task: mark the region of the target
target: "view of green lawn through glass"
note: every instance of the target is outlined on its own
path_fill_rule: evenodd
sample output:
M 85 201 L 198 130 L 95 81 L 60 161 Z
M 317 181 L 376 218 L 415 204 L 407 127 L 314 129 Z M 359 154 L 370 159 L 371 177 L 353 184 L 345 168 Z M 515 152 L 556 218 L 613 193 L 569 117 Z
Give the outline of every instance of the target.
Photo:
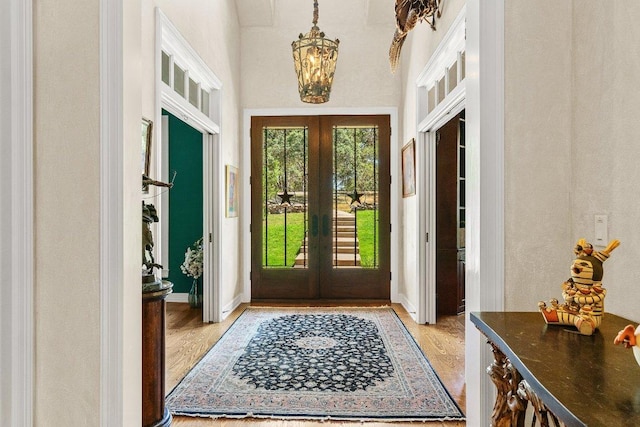
M 301 251 L 305 236 L 305 213 L 283 213 L 281 214 L 269 214 L 263 224 L 263 245 L 265 250 L 263 264 L 267 268 L 278 268 L 293 267 L 297 254 Z M 357 220 L 357 234 L 359 241 L 359 247 L 361 259 L 361 267 L 366 268 L 376 268 L 378 263 L 377 259 L 378 255 L 377 240 L 376 235 L 378 228 L 376 223 L 377 217 L 375 210 L 356 210 Z M 285 214 L 287 226 L 285 247 Z

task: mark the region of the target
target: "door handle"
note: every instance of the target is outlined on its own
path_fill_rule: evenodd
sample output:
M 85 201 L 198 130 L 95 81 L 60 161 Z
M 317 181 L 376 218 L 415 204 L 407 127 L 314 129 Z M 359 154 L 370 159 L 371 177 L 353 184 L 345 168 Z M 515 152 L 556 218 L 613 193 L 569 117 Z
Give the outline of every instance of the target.
M 316 237 L 318 234 L 318 219 L 317 215 L 313 215 L 312 217 L 311 232 L 313 237 Z
M 328 236 L 329 234 L 329 220 L 328 215 L 324 214 L 322 218 L 322 230 L 323 236 Z

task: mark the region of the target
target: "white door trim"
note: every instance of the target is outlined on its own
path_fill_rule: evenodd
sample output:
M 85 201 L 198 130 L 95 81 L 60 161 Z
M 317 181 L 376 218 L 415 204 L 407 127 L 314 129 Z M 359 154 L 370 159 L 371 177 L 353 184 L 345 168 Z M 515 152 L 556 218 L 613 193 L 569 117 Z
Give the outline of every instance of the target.
M 420 170 L 420 211 L 418 218 L 418 223 L 419 236 L 426 236 L 418 246 L 419 250 L 418 255 L 420 269 L 419 302 L 417 323 L 435 324 L 437 315 L 436 304 L 436 254 L 435 247 L 437 241 L 436 224 L 436 132 L 465 108 L 465 97 L 464 82 L 460 82 L 459 90 L 452 99 L 446 100 L 446 108 L 438 109 L 437 113 L 424 122 L 424 126 L 418 129 L 419 140 L 422 144 L 417 159 L 419 163 L 418 170 Z
M 220 196 L 223 192 L 220 176 L 224 170 L 220 164 L 220 143 L 221 97 L 222 83 L 159 8 L 156 8 L 156 56 L 155 67 L 156 93 L 155 123 L 162 123 L 162 108 L 170 112 L 193 128 L 203 133 L 203 206 L 205 210 L 203 214 L 204 258 L 203 293 L 203 322 L 221 322 L 222 307 L 219 296 L 221 283 L 219 232 L 222 215 Z M 175 56 L 211 90 L 211 117 L 208 117 L 175 92 L 172 88 L 162 81 L 162 50 Z M 156 171 L 164 182 L 171 180 L 167 166 L 167 139 L 162 137 L 162 126 L 157 126 L 154 141 Z M 155 200 L 156 207 L 161 214 L 161 227 L 156 228 L 159 241 L 166 242 L 168 218 L 168 200 L 166 196 Z M 164 244 L 158 250 L 158 259 L 166 260 Z M 207 237 L 212 236 L 211 243 Z
M 124 419 L 123 384 L 124 367 L 123 354 L 123 270 L 124 225 L 123 210 L 124 197 L 123 190 L 123 171 L 124 166 L 122 141 L 124 132 L 123 119 L 123 9 L 121 0 L 100 0 L 100 7 L 100 183 L 101 218 L 100 223 L 100 262 L 101 360 L 100 423 L 102 427 L 115 426 Z
M 2 129 L 1 150 L 6 155 L 0 156 L 0 198 L 3 208 L 0 214 L 0 251 L 5 259 L 0 265 L 0 274 L 4 279 L 2 288 L 4 296 L 0 310 L 0 338 L 3 345 L 0 351 L 0 403 L 0 419 L 12 426 L 28 427 L 33 425 L 34 395 L 34 326 L 34 247 L 33 130 L 33 8 L 31 0 L 10 0 L 0 6 L 2 13 L 0 35 L 0 57 L 5 59 L 0 67 L 0 86 L 0 129 Z
M 390 147 L 390 156 L 392 181 L 390 199 L 391 208 L 390 219 L 392 227 L 390 264 L 392 275 L 390 287 L 391 302 L 399 302 L 398 284 L 399 268 L 399 240 L 400 228 L 398 220 L 401 197 L 398 184 L 401 180 L 399 169 L 399 154 L 400 150 L 398 136 L 398 111 L 396 107 L 335 108 L 311 107 L 305 108 L 249 109 L 245 109 L 243 114 L 242 177 L 243 188 L 242 195 L 242 204 L 245 208 L 240 210 L 242 248 L 243 295 L 242 302 L 249 302 L 251 298 L 251 283 L 250 279 L 251 261 L 251 236 L 249 231 L 251 219 L 251 192 L 249 184 L 250 180 L 251 152 L 251 134 L 250 129 L 252 116 L 336 115 L 389 115 L 391 128 Z
M 495 396 L 495 388 L 486 373 L 486 367 L 494 360 L 485 339 L 470 322 L 468 313 L 476 311 L 503 311 L 505 290 L 504 273 L 505 265 L 504 168 L 504 142 L 505 88 L 504 78 L 505 10 L 505 0 L 473 1 L 467 3 L 467 21 L 466 90 L 466 159 L 467 165 L 466 188 L 466 301 L 465 370 L 467 401 L 466 414 L 469 425 L 486 424 L 490 418 Z

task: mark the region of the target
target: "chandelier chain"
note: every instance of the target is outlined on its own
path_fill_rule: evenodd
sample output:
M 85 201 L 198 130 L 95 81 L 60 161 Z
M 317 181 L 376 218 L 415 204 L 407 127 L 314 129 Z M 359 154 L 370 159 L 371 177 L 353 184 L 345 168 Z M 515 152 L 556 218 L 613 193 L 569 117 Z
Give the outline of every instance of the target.
M 318 1 L 316 0 L 314 0 L 314 6 L 313 21 L 313 25 L 316 26 L 317 26 L 318 18 L 319 14 L 318 9 Z

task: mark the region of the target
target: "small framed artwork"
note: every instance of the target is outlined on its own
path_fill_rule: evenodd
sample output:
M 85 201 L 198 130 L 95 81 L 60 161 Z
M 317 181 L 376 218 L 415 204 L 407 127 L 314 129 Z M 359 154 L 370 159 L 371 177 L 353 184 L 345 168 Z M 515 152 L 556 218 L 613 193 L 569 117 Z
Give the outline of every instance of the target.
M 225 216 L 229 218 L 233 217 L 237 217 L 238 213 L 238 206 L 239 202 L 238 191 L 238 169 L 235 167 L 230 165 L 226 165 L 226 175 L 225 186 L 226 192 L 225 196 L 226 204 Z
M 402 192 L 403 198 L 415 195 L 416 184 L 415 171 L 415 139 L 412 138 L 402 149 Z
M 143 118 L 142 121 L 141 156 L 141 167 L 142 175 L 149 177 L 150 170 L 150 166 L 151 148 L 152 141 L 153 121 Z M 143 192 L 146 193 L 148 192 L 148 185 L 143 185 Z

